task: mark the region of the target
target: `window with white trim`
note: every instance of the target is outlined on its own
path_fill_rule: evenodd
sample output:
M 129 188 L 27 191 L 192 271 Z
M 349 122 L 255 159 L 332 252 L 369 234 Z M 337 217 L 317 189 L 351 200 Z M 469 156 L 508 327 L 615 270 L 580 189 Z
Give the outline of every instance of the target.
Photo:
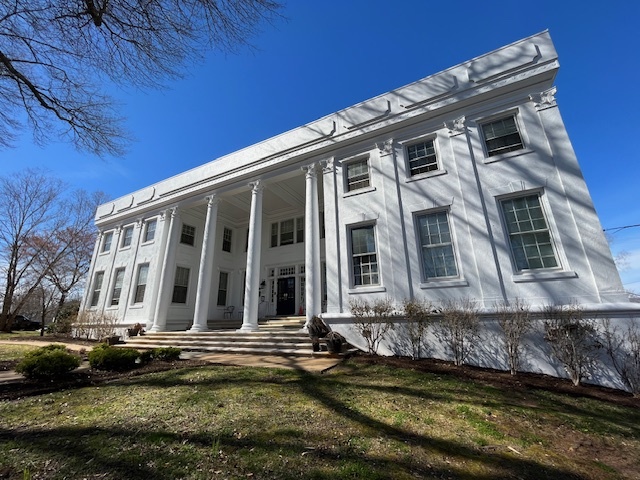
M 296 243 L 304 243 L 304 217 L 296 217 L 298 218 L 284 220 L 279 222 L 275 222 L 271 224 L 271 237 L 270 246 L 275 247 L 289 245 Z
M 120 295 L 121 297 L 122 288 L 124 280 L 125 272 L 125 268 L 118 268 L 115 272 L 113 287 L 112 292 L 110 305 L 113 306 L 119 305 Z
M 190 270 L 188 268 L 177 266 L 176 269 L 174 284 L 172 296 L 172 303 L 176 303 L 185 304 L 187 300 L 188 287 Z
M 512 256 L 516 270 L 520 271 L 549 268 L 554 268 L 559 266 L 550 231 L 542 207 L 539 194 L 530 195 L 502 200 L 501 203 L 511 248 Z
M 192 246 L 194 246 L 195 242 L 195 227 L 183 223 L 181 232 L 180 243 Z
M 221 271 L 219 277 L 219 284 L 217 300 L 217 306 L 226 306 L 227 301 L 228 279 L 228 273 Z
M 143 242 L 149 242 L 153 240 L 154 241 L 157 224 L 157 219 L 152 219 L 145 222 L 145 230 L 143 240 Z
M 440 211 L 436 212 L 416 215 L 416 219 L 419 242 L 423 279 L 454 277 L 458 276 L 458 270 L 455 256 L 447 211 Z
M 280 222 L 280 244 L 281 246 L 285 245 L 294 244 L 294 219 L 291 219 Z
M 296 218 L 296 243 L 303 243 L 304 241 L 304 217 L 300 217 Z
M 121 248 L 125 248 L 130 246 L 132 242 L 133 234 L 134 229 L 133 226 L 128 226 L 124 228 L 122 233 Z
M 352 281 L 354 286 L 379 285 L 379 273 L 377 257 L 374 225 L 369 225 L 351 228 L 349 237 L 351 244 Z
M 346 164 L 346 188 L 347 192 L 369 187 L 370 185 L 370 176 L 368 158 L 363 158 L 358 160 L 352 161 Z
M 435 142 L 432 138 L 431 140 L 427 140 L 407 146 L 407 154 L 410 176 L 413 176 L 432 171 L 438 170 L 439 168 L 435 146 Z
M 107 252 L 110 250 L 112 241 L 113 239 L 113 231 L 105 233 L 103 238 L 101 252 Z
M 101 290 L 104 278 L 104 271 L 95 272 L 90 305 L 92 308 L 98 305 Z
M 227 227 L 224 227 L 223 231 L 223 235 L 222 250 L 226 252 L 231 252 L 232 238 L 232 233 L 233 233 L 231 229 Z
M 489 122 L 482 125 L 482 130 L 484 137 L 487 155 L 490 157 L 525 148 L 517 124 L 515 114 L 510 116 Z
M 134 295 L 134 303 L 143 303 L 146 289 L 149 267 L 149 263 L 139 264 L 138 271 L 136 281 L 136 285 Z

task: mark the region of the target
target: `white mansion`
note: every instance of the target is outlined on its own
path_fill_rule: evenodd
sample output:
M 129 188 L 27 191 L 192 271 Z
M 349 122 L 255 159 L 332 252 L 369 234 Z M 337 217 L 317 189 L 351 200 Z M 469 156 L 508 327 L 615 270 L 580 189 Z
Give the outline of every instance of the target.
M 278 315 L 320 315 L 339 329 L 350 323 L 349 300 L 387 298 L 400 305 L 404 299 L 475 299 L 485 311 L 516 297 L 534 306 L 578 302 L 594 311 L 623 311 L 628 302 L 556 102 L 553 82 L 560 63 L 548 32 L 542 32 L 211 162 L 98 207 L 96 219 L 99 232 L 82 308 L 114 314 L 124 326 L 139 322 L 152 331 L 176 330 L 207 331 L 229 317 L 242 322 L 241 332 L 257 330 L 259 317 Z

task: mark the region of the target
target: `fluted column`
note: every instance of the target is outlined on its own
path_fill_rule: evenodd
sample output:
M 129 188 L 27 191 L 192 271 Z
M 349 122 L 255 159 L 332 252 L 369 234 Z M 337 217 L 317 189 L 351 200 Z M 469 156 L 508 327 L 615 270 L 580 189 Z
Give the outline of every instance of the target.
M 262 205 L 264 185 L 259 181 L 249 184 L 252 188 L 252 195 L 248 242 L 246 278 L 245 289 L 245 301 L 243 315 L 243 323 L 240 331 L 254 331 L 258 330 L 258 316 L 259 294 L 261 246 L 262 232 Z
M 215 194 L 208 197 L 207 212 L 200 261 L 197 286 L 195 308 L 193 324 L 189 332 L 201 332 L 209 330 L 207 325 L 213 267 L 215 239 L 219 199 Z
M 305 200 L 305 302 L 306 320 L 305 327 L 308 326 L 313 316 L 321 313 L 321 295 L 322 291 L 321 284 L 320 243 L 319 220 L 318 195 L 316 163 L 301 168 L 305 171 L 305 191 L 306 195 Z
M 153 325 L 150 331 L 155 332 L 165 331 L 166 327 L 167 315 L 171 300 L 171 296 L 172 280 L 173 276 L 172 271 L 175 267 L 175 258 L 177 245 L 179 240 L 180 228 L 179 213 L 177 207 L 173 207 L 170 212 L 170 221 L 168 230 L 168 234 L 161 271 Z

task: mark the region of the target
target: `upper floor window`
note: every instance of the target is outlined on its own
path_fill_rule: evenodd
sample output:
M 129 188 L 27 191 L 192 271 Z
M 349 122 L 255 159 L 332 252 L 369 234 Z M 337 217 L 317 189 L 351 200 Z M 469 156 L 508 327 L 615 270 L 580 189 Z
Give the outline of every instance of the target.
M 98 305 L 100 295 L 104 278 L 104 271 L 100 271 L 95 273 L 92 291 L 90 305 L 92 308 Z
M 298 217 L 294 219 L 289 219 L 272 223 L 271 228 L 271 240 L 270 245 L 273 247 L 288 245 L 304 242 L 304 217 Z
M 183 223 L 182 228 L 180 240 L 180 243 L 192 246 L 195 244 L 195 227 Z
M 434 141 L 433 139 L 410 145 L 407 148 L 407 153 L 409 165 L 410 176 L 421 174 L 439 169 Z
M 108 232 L 104 234 L 102 245 L 101 252 L 108 252 L 111 248 L 111 246 L 113 238 L 113 232 Z
M 516 122 L 515 114 L 511 116 L 499 119 L 482 125 L 482 129 L 487 153 L 489 157 L 525 148 Z
M 350 192 L 359 189 L 365 188 L 370 186 L 370 179 L 368 158 L 364 158 L 359 160 L 353 161 L 346 164 L 346 182 L 347 192 Z
M 188 287 L 190 270 L 187 268 L 178 266 L 176 269 L 173 292 L 172 297 L 172 303 L 178 303 L 185 304 L 187 300 Z
M 294 243 L 294 221 L 295 220 L 291 219 L 280 222 L 280 245 L 288 245 Z
M 544 268 L 553 268 L 559 266 L 552 241 L 550 232 L 540 201 L 540 196 L 537 194 L 508 199 L 501 202 L 515 267 L 519 271 Z
M 374 225 L 369 225 L 350 229 L 352 276 L 353 286 L 379 285 L 379 274 L 377 258 L 375 235 Z
M 426 279 L 432 278 L 453 277 L 457 276 L 458 272 L 448 217 L 448 212 L 444 211 L 429 213 L 416 216 L 417 223 L 423 274 Z
M 115 272 L 115 277 L 111 299 L 111 306 L 119 305 L 119 302 L 122 290 L 123 282 L 124 282 L 125 268 L 118 268 Z
M 138 273 L 136 281 L 136 285 L 134 295 L 134 303 L 143 303 L 146 289 L 149 266 L 148 262 L 144 264 L 141 264 L 138 268 Z
M 132 242 L 133 234 L 134 229 L 133 226 L 128 226 L 123 229 L 121 244 L 121 248 L 129 247 L 130 246 Z
M 153 240 L 154 241 L 157 224 L 157 220 L 155 219 L 150 219 L 152 220 L 148 220 L 145 224 L 145 229 L 144 233 L 143 242 L 149 242 Z
M 231 252 L 232 238 L 232 233 L 233 233 L 231 229 L 227 227 L 224 227 L 223 232 L 223 237 L 222 250 L 226 252 Z

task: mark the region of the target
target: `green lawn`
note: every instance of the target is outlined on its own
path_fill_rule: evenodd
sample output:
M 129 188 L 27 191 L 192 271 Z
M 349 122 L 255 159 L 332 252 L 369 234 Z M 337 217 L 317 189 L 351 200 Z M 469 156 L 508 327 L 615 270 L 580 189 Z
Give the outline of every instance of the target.
M 540 391 L 509 391 L 449 376 L 350 361 L 322 376 L 286 370 L 213 366 L 177 370 L 141 376 L 97 387 L 84 388 L 0 403 L 0 478 L 219 479 L 385 479 L 452 478 L 484 479 L 519 478 L 597 479 L 640 478 L 640 409 L 615 405 L 595 400 Z

